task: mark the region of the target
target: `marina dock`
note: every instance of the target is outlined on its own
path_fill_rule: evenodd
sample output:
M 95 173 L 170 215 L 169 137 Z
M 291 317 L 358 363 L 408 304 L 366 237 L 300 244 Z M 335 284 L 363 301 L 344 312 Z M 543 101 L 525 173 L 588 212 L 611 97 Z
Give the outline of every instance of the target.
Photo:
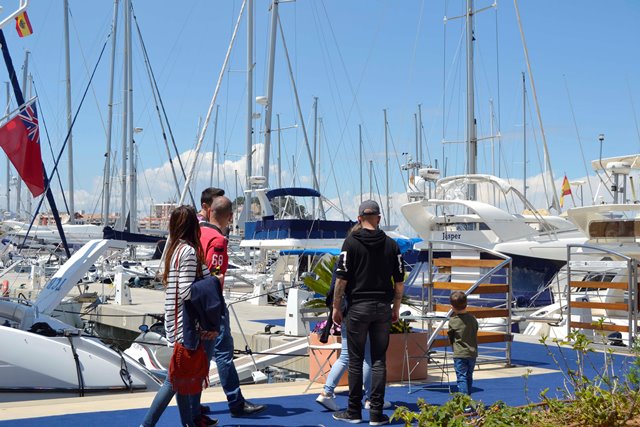
M 98 426 L 106 425 L 119 427 L 138 426 L 156 393 L 141 393 L 8 403 L 0 404 L 0 426 L 62 426 L 69 427 L 93 425 Z M 482 365 L 476 370 L 472 397 L 487 404 L 502 401 L 510 405 L 520 405 L 540 401 L 539 393 L 548 388 L 548 395 L 561 397 L 564 375 L 552 360 L 546 347 L 533 339 L 517 336 L 513 348 L 513 366 L 495 365 Z M 203 394 L 203 402 L 210 406 L 211 417 L 220 419 L 220 425 L 231 426 L 325 426 L 336 425 L 330 413 L 314 401 L 322 387 L 315 384 L 305 395 L 306 381 L 288 382 L 242 386 L 243 394 L 251 401 L 268 404 L 267 410 L 253 418 L 230 418 L 224 395 L 219 387 L 208 388 Z M 434 368 L 427 383 L 411 383 L 388 384 L 385 398 L 395 406 L 404 406 L 417 411 L 416 399 L 421 398 L 431 404 L 442 404 L 451 398 L 450 390 L 455 390 L 455 374 L 452 369 L 445 370 L 445 377 L 440 377 Z M 180 418 L 174 401 L 159 420 L 158 427 L 175 426 Z M 632 358 L 621 354 L 613 354 L 612 363 L 618 374 L 624 373 Z M 339 405 L 346 407 L 348 392 L 346 387 L 337 388 Z M 569 349 L 564 347 L 563 352 L 570 367 L 576 363 L 576 354 Z M 604 353 L 596 352 L 588 356 L 600 367 Z M 556 358 L 561 356 L 558 348 L 549 348 Z M 363 410 L 363 422 L 368 420 L 368 412 Z M 586 375 L 591 377 L 595 374 L 591 369 L 587 369 Z M 391 425 L 402 425 L 396 420 Z

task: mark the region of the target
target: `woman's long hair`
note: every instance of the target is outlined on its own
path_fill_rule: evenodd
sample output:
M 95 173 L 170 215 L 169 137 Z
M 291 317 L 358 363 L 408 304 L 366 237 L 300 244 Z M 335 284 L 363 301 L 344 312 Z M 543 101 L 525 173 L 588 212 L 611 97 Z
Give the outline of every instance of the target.
M 163 282 L 166 287 L 167 280 L 171 265 L 171 260 L 176 249 L 182 241 L 192 246 L 196 251 L 197 264 L 196 271 L 196 277 L 202 277 L 202 266 L 204 258 L 203 251 L 200 241 L 201 234 L 198 220 L 196 212 L 192 206 L 182 205 L 175 209 L 170 216 L 169 225 L 169 245 L 166 250 L 163 277 Z

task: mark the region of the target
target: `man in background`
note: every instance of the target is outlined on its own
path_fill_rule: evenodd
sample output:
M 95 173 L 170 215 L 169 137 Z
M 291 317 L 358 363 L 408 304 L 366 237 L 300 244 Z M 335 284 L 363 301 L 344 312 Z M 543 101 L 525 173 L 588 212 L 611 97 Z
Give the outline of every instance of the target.
M 389 423 L 389 418 L 383 411 L 386 380 L 386 352 L 388 347 L 391 322 L 397 322 L 404 288 L 404 269 L 402 257 L 397 243 L 378 228 L 380 221 L 380 207 L 374 200 L 367 200 L 360 204 L 358 221 L 363 228 L 350 234 L 344 241 L 338 263 L 333 305 L 333 319 L 336 324 L 342 324 L 343 316 L 346 323 L 349 360 L 348 370 L 349 392 L 348 410 L 333 413 L 334 419 L 351 423 L 358 423 L 362 421 L 363 376 L 363 364 L 366 339 L 370 338 L 372 382 L 370 394 L 370 425 L 384 425 Z M 348 308 L 345 316 L 342 303 L 342 299 L 346 297 Z
M 210 272 L 218 276 L 221 286 L 224 286 L 224 278 L 228 265 L 228 240 L 226 236 L 233 217 L 232 202 L 223 195 L 225 191 L 215 188 L 208 188 L 202 192 L 201 202 L 202 206 L 201 214 L 206 215 L 205 219 L 200 221 L 201 237 L 201 243 L 204 253 L 207 266 Z M 252 415 L 264 410 L 267 406 L 254 404 L 245 400 L 240 389 L 240 381 L 233 361 L 234 349 L 234 343 L 230 328 L 229 312 L 225 304 L 218 337 L 214 340 L 203 340 L 204 346 L 209 358 L 214 357 L 222 387 L 225 393 L 232 416 L 237 417 Z M 223 302 L 224 301 L 222 287 L 218 291 Z

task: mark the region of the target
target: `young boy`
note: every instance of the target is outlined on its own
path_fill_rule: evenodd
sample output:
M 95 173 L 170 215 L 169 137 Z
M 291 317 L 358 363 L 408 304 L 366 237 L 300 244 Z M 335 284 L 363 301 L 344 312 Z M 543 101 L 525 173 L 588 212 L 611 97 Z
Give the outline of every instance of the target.
M 475 317 L 471 314 L 466 312 L 467 302 L 467 297 L 462 291 L 455 291 L 450 296 L 450 301 L 453 311 L 453 313 L 449 321 L 449 326 L 448 335 L 453 348 L 454 356 L 454 365 L 457 378 L 458 392 L 469 395 L 471 394 L 473 379 L 473 373 L 477 356 L 477 343 L 478 323 Z

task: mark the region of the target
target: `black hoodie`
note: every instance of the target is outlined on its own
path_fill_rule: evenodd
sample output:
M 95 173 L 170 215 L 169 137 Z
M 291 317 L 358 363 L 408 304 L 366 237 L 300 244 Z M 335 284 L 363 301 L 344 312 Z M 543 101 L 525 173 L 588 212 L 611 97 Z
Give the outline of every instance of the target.
M 374 230 L 362 229 L 349 235 L 344 241 L 336 272 L 337 277 L 347 281 L 346 292 L 346 297 L 349 304 L 361 301 L 378 301 L 391 303 L 394 295 L 394 283 L 404 282 L 404 268 L 401 253 L 396 242 L 379 229 Z

